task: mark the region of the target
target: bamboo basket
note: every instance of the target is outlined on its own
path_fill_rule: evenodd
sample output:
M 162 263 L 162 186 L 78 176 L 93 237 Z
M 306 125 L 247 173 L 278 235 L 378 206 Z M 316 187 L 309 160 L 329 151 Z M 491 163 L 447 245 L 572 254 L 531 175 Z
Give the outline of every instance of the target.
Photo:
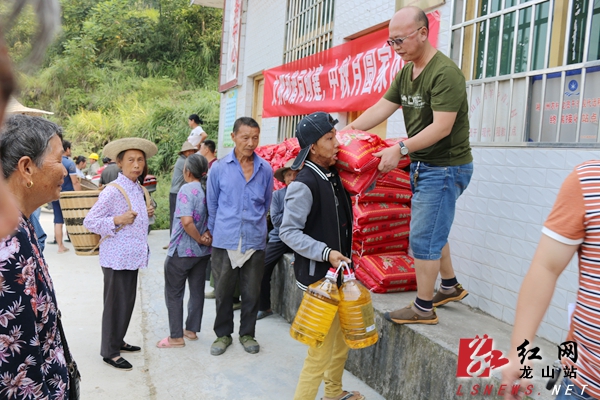
M 99 190 L 98 186 L 90 180 L 86 179 L 82 179 L 81 178 L 80 183 L 82 190 Z
M 100 190 L 83 190 L 81 191 L 75 191 L 61 192 L 60 204 L 68 233 L 77 255 L 87 256 L 99 254 L 98 245 L 100 240 L 100 236 L 89 231 L 83 226 L 83 221 L 91 208 L 97 201 Z

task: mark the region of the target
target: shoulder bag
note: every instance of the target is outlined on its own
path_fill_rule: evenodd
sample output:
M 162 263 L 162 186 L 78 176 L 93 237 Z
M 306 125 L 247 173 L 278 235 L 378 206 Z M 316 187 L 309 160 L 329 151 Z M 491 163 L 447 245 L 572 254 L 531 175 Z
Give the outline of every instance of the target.
M 69 380 L 69 400 L 80 400 L 80 384 L 81 376 L 76 363 L 72 358 L 64 332 L 62 325 L 61 318 L 61 314 L 59 310 L 57 313 L 57 325 L 60 333 L 64 351 L 65 360 L 67 365 Z

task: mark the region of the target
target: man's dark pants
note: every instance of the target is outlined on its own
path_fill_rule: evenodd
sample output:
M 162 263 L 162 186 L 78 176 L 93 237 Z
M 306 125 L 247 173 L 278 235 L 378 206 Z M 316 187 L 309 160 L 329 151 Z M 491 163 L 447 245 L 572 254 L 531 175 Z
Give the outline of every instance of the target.
M 273 241 L 268 243 L 265 252 L 265 266 L 264 273 L 261 284 L 261 288 L 259 310 L 262 311 L 266 311 L 271 309 L 271 304 L 270 300 L 271 292 L 271 276 L 276 265 L 284 254 L 292 251 L 286 244 L 280 241 Z
M 170 233 L 172 233 L 172 231 L 174 216 L 175 209 L 176 207 L 177 193 L 169 193 L 169 201 L 170 229 Z
M 234 328 L 233 295 L 238 278 L 242 303 L 241 310 L 241 319 L 239 333 L 240 337 L 246 335 L 255 336 L 256 319 L 259 307 L 260 287 L 264 269 L 265 251 L 256 251 L 242 267 L 233 269 L 228 255 L 227 250 L 213 247 L 211 261 L 212 273 L 214 277 L 215 285 L 216 313 L 214 328 L 217 337 L 232 335 Z

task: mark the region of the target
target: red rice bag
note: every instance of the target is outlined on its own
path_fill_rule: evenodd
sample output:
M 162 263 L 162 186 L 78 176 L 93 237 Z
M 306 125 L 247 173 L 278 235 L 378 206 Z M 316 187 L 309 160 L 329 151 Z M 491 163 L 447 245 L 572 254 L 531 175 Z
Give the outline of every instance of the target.
M 347 192 L 351 195 L 362 195 L 367 189 L 373 185 L 379 176 L 379 172 L 377 168 L 364 172 L 350 172 L 343 170 L 338 170 L 343 185 Z
M 268 162 L 270 162 L 271 158 L 272 158 L 276 148 L 278 145 L 276 144 L 272 144 L 274 145 L 266 145 L 258 147 L 255 149 L 255 153 Z
M 416 284 L 416 274 L 414 268 L 414 259 L 403 252 L 378 255 L 372 255 L 360 257 L 354 257 L 358 264 L 354 264 L 356 269 L 364 268 L 377 283 L 387 287 L 394 287 Z
M 291 159 L 295 159 L 299 152 L 300 148 L 297 138 L 290 138 L 278 144 L 260 146 L 255 149 L 255 153 L 268 162 L 274 171 L 284 166 L 286 162 Z M 274 191 L 284 187 L 286 185 L 274 178 Z
M 364 268 L 359 267 L 355 269 L 355 274 L 358 279 L 371 291 L 375 293 L 388 293 L 408 291 L 416 291 L 417 287 L 416 283 L 402 286 L 388 287 L 377 283 L 369 274 Z
M 405 189 L 401 189 L 388 187 L 376 186 L 373 190 L 356 197 L 356 201 L 364 203 L 367 202 L 382 202 L 405 203 L 410 203 L 412 196 L 412 191 Z
M 350 172 L 364 172 L 376 169 L 380 162 L 380 158 L 374 157 L 371 154 L 379 151 L 382 147 L 386 147 L 382 139 L 378 136 L 368 132 L 356 130 L 348 130 L 346 131 L 341 131 L 337 133 L 337 139 L 340 144 L 338 155 L 338 160 L 336 165 L 338 169 Z
M 386 231 L 395 229 L 401 227 L 408 227 L 410 223 L 410 218 L 405 218 L 405 219 L 377 222 L 371 224 L 361 225 L 353 225 L 353 237 L 359 237 L 372 236 L 370 235 L 385 233 Z
M 283 143 L 288 151 L 291 151 L 296 153 L 297 154 L 300 150 L 300 146 L 297 138 L 293 137 L 293 138 L 286 139 Z
M 404 239 L 408 239 L 409 235 L 410 227 L 407 220 L 394 221 L 402 223 L 386 229 L 376 229 L 375 224 L 371 224 L 369 227 L 363 227 L 358 229 L 358 234 L 355 234 L 356 239 L 361 241 L 363 245 L 372 245 L 393 242 Z
M 385 174 L 381 174 L 377 181 L 377 186 L 384 187 L 390 187 L 395 188 L 406 189 L 411 190 L 410 181 L 410 175 L 409 173 L 399 169 L 395 169 Z
M 383 254 L 396 252 L 407 251 L 409 246 L 409 242 L 408 238 L 392 242 L 387 243 L 373 244 L 365 243 L 362 239 L 358 238 L 353 238 L 352 250 L 356 254 L 360 256 L 373 255 L 379 255 Z
M 361 226 L 377 222 L 398 220 L 410 218 L 411 208 L 405 204 L 395 203 L 385 203 L 371 202 L 369 203 L 358 203 L 353 206 L 354 220 L 354 226 Z

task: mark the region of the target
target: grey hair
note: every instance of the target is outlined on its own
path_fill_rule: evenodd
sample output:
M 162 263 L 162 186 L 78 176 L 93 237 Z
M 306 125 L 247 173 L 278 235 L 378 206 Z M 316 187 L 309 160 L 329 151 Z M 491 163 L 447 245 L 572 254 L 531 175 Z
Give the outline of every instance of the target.
M 206 194 L 206 189 L 208 166 L 208 162 L 206 158 L 198 153 L 194 153 L 187 158 L 183 169 L 189 171 L 195 178 L 200 180 L 201 186 Z
M 60 127 L 47 119 L 17 114 L 13 115 L 6 119 L 4 126 L 0 134 L 0 157 L 4 178 L 8 178 L 16 171 L 19 160 L 23 157 L 29 157 L 37 166 L 41 168 L 50 141 L 56 134 L 62 139 L 62 132 Z
M 184 169 L 188 170 L 196 179 L 202 179 L 206 174 L 208 170 L 208 162 L 206 158 L 198 153 L 195 153 L 187 157 L 185 164 Z
M 27 62 L 31 64 L 37 64 L 42 61 L 47 47 L 52 43 L 55 35 L 59 30 L 61 25 L 61 10 L 59 0 L 14 0 L 12 11 L 8 17 L 2 23 L 4 32 L 9 31 L 17 19 L 18 15 L 22 12 L 26 4 L 30 3 L 33 7 L 38 21 L 38 29 L 35 36 L 32 41 L 33 46 Z

